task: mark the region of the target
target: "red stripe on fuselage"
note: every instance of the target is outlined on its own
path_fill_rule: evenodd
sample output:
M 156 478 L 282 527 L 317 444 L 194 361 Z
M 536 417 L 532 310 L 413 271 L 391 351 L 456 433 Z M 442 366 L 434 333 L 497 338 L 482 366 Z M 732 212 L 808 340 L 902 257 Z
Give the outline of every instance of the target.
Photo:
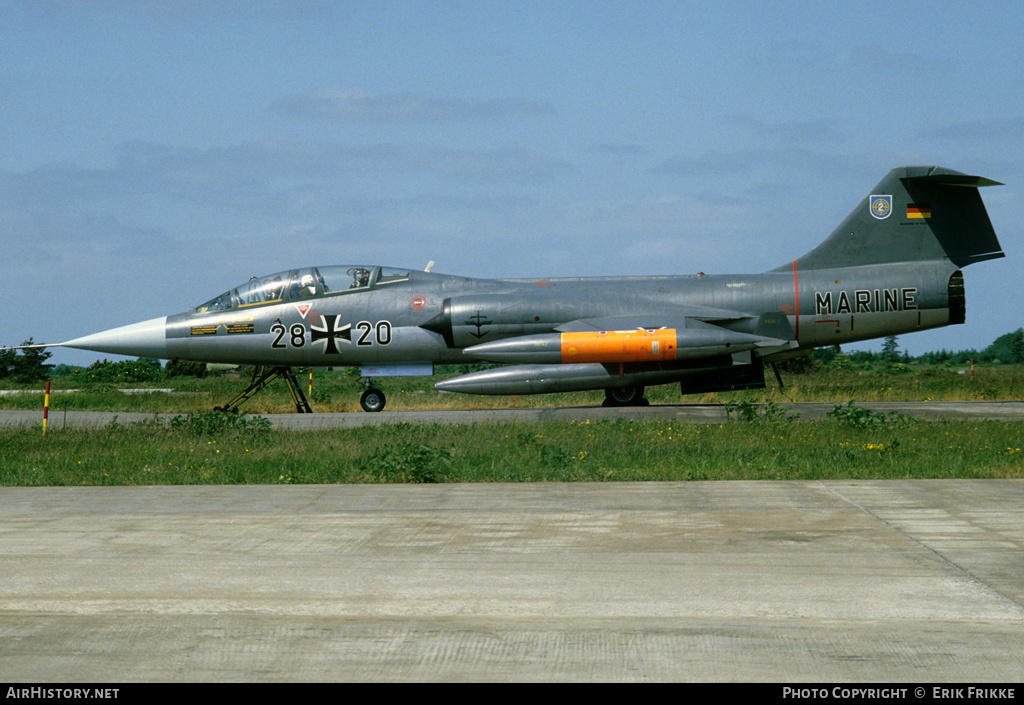
M 797 271 L 797 264 L 795 259 L 793 265 L 794 291 L 794 303 L 795 323 L 795 327 L 794 331 L 796 340 L 799 344 L 800 335 L 799 320 L 799 295 Z

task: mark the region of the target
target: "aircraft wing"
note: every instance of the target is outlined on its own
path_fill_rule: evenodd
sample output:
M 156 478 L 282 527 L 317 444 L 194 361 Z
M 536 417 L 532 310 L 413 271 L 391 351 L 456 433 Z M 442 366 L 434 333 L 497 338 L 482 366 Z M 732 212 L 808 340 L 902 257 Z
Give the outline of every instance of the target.
M 752 320 L 757 317 L 737 312 L 702 307 L 698 309 L 689 309 L 684 312 L 656 312 L 596 318 L 577 319 L 557 326 L 553 329 L 560 332 L 578 332 L 669 328 L 681 329 L 707 323 L 718 325 L 747 320 Z

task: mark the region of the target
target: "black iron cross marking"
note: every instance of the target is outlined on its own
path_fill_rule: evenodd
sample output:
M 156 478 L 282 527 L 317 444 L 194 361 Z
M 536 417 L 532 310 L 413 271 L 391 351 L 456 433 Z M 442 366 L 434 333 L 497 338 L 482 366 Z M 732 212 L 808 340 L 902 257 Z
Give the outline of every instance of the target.
M 351 344 L 351 323 L 339 328 L 337 326 L 340 316 L 336 315 L 321 315 L 321 325 L 315 325 L 311 324 L 311 339 L 313 343 L 320 341 L 326 341 L 324 354 L 339 354 L 339 350 L 337 346 L 336 341 L 340 339 Z

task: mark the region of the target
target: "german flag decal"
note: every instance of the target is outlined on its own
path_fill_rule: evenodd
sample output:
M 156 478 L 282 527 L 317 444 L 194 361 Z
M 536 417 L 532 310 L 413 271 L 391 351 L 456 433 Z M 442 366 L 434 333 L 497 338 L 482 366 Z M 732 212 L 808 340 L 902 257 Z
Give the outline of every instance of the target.
M 907 209 L 907 219 L 926 219 L 931 217 L 931 208 L 930 204 L 908 204 Z

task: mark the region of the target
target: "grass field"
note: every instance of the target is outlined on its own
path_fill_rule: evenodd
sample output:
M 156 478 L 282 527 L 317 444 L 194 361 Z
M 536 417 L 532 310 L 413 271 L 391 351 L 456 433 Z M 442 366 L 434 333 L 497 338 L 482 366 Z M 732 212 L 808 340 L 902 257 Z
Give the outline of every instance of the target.
M 570 422 L 539 424 L 478 424 L 467 426 L 398 424 L 327 431 L 270 431 L 242 415 L 234 428 L 204 428 L 206 414 L 187 417 L 175 428 L 153 424 L 52 432 L 43 438 L 37 430 L 0 429 L 0 485 L 136 485 L 169 484 L 587 481 L 659 480 L 712 480 L 886 478 L 1021 478 L 1024 471 L 1024 422 L 902 422 L 860 428 L 833 421 L 803 423 L 726 421 L 705 425 L 664 422 Z
M 767 372 L 768 389 L 681 396 L 676 384 L 648 388 L 647 395 L 652 404 L 679 403 L 724 403 L 741 400 L 778 403 L 816 401 L 843 403 L 850 401 L 979 400 L 1024 399 L 1024 365 L 979 366 L 972 375 L 969 370 L 934 367 L 924 367 L 896 374 L 879 371 L 833 371 L 822 369 L 808 374 L 783 374 L 784 387 L 780 389 L 771 372 Z M 249 377 L 239 372 L 204 378 L 174 377 L 151 383 L 84 385 L 60 378 L 52 385 L 51 410 L 137 411 L 142 412 L 187 413 L 200 411 L 224 404 L 247 385 Z M 600 404 L 605 395 L 601 391 L 519 396 L 480 396 L 439 393 L 432 386 L 445 375 L 431 377 L 384 378 L 374 381 L 387 394 L 387 410 L 526 407 L 543 406 L 583 406 Z M 316 370 L 310 400 L 315 411 L 330 412 L 360 411 L 358 401 L 362 387 L 351 372 Z M 283 381 L 275 381 L 242 408 L 247 413 L 287 413 L 295 409 Z M 0 408 L 16 409 L 42 408 L 42 385 L 36 384 L 21 394 L 0 396 Z M 171 392 L 123 393 L 119 388 L 171 389 Z M 308 389 L 308 376 L 298 375 L 304 390 Z M 65 392 L 70 386 L 80 391 Z
M 396 424 L 327 431 L 274 431 L 260 417 L 203 412 L 234 394 L 246 381 L 234 375 L 207 379 L 176 379 L 149 386 L 172 387 L 172 393 L 126 394 L 107 386 L 70 393 L 53 391 L 50 413 L 73 409 L 180 413 L 172 425 L 152 422 L 94 430 L 61 429 L 42 436 L 37 429 L 0 429 L 0 484 L 9 486 L 288 483 L 501 482 L 907 478 L 1021 478 L 1024 474 L 1024 422 L 956 421 L 932 423 L 849 414 L 826 421 L 736 420 L 742 414 L 704 425 L 670 422 L 569 422 L 538 424 L 477 424 L 469 426 Z M 689 402 L 771 402 L 770 407 L 784 412 L 786 403 L 799 401 L 952 400 L 1024 398 L 1024 372 L 1017 367 L 979 369 L 974 376 L 950 372 L 910 375 L 827 373 L 791 376 L 785 388 L 681 398 Z M 601 392 L 529 397 L 472 397 L 434 393 L 431 380 L 386 380 L 390 409 L 463 408 L 600 404 Z M 350 375 L 321 373 L 314 383 L 313 405 L 319 411 L 354 411 L 360 388 Z M 278 412 L 293 410 L 282 382 L 277 389 L 256 401 L 248 411 Z M 42 399 L 34 393 L 0 397 L 5 408 L 39 408 Z M 648 391 L 652 403 L 679 403 L 679 388 L 669 385 Z

